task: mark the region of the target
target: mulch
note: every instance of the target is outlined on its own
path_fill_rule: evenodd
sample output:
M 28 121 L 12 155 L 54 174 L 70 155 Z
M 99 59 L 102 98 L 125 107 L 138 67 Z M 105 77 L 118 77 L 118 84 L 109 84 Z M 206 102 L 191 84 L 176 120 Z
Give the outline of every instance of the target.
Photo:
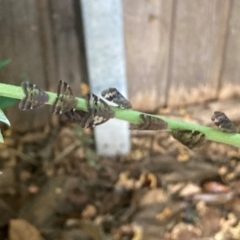
M 202 239 L 206 240 L 214 239 L 219 240 L 240 239 L 240 156 L 238 148 L 208 141 L 202 146 L 193 151 L 188 149 L 172 138 L 169 132 L 142 132 L 134 131 L 131 136 L 132 150 L 127 156 L 105 157 L 98 156 L 95 151 L 92 131 L 83 129 L 75 125 L 69 125 L 55 119 L 48 126 L 33 132 L 17 133 L 8 129 L 4 131 L 5 143 L 0 145 L 0 167 L 1 171 L 0 180 L 0 239 L 20 240 L 25 239 L 37 240 L 42 239 L 73 240 L 77 239 L 96 240 L 153 240 L 162 239 L 171 240 Z

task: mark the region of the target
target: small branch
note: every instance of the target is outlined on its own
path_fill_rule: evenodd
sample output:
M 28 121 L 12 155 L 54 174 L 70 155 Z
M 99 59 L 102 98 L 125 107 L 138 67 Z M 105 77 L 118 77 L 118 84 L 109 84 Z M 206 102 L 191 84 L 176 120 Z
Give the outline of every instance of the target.
M 205 134 L 206 139 L 235 146 L 240 147 L 240 134 L 223 132 L 219 130 L 208 127 L 203 126 L 196 124 L 176 120 L 161 116 L 157 116 L 159 117 L 168 123 L 168 130 L 170 131 L 174 129 L 193 130 L 199 131 Z M 111 108 L 115 113 L 115 118 L 127 121 L 131 123 L 138 124 L 142 123 L 139 117 L 140 112 L 111 106 Z M 20 86 L 16 86 L 5 84 L 0 83 L 0 96 L 11 97 L 9 98 L 21 99 L 25 96 Z M 81 98 L 76 98 L 78 101 L 77 108 L 85 111 L 87 110 L 85 100 Z M 49 100 L 46 104 L 52 105 L 57 95 L 56 93 L 48 92 L 47 93 L 49 96 Z M 209 118 L 210 120 L 210 115 Z

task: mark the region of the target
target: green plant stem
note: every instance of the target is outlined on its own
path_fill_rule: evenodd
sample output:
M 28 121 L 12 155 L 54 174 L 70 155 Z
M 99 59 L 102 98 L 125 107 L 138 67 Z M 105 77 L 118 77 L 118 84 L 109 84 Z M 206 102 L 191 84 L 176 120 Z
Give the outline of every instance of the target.
M 159 117 L 168 123 L 168 130 L 170 131 L 174 129 L 179 129 L 196 130 L 201 132 L 205 134 L 206 139 L 227 144 L 239 147 L 240 145 L 240 134 L 229 133 L 220 131 L 220 130 L 207 127 L 192 123 L 185 122 L 161 116 L 156 116 Z M 132 110 L 122 109 L 115 107 L 111 107 L 115 114 L 115 118 L 127 121 L 131 123 L 137 124 L 141 123 L 141 119 L 139 117 L 140 112 Z M 8 84 L 4 84 L 0 83 L 0 96 L 3 96 L 18 99 L 22 99 L 24 96 L 24 94 L 21 87 Z M 87 110 L 85 100 L 81 98 L 77 98 L 78 102 L 77 107 L 78 109 Z M 47 92 L 49 96 L 49 100 L 47 104 L 52 105 L 57 95 L 51 92 Z

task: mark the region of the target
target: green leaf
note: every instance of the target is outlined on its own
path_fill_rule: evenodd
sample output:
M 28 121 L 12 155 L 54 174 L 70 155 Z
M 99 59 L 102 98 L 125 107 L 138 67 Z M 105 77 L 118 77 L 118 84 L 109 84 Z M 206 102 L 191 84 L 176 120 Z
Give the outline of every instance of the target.
M 13 98 L 12 98 L 1 96 L 0 97 L 0 109 L 4 109 L 13 105 L 20 100 Z
M 3 143 L 4 141 L 1 131 L 0 129 L 0 143 Z
M 13 104 L 17 102 L 17 99 L 10 98 L 6 97 L 0 96 L 0 109 L 4 109 L 8 107 L 13 105 Z M 9 59 L 4 59 L 6 60 L 1 60 L 0 63 L 0 70 L 1 70 L 10 63 L 11 60 Z
M 1 70 L 10 63 L 11 60 L 10 59 L 6 59 L 1 61 L 0 62 L 0 70 Z
M 10 123 L 3 111 L 0 109 L 0 121 L 5 123 L 6 124 L 10 126 Z M 3 143 L 4 141 L 1 131 L 0 129 L 0 142 Z
M 8 119 L 2 110 L 0 108 L 0 121 L 3 122 L 9 126 L 10 126 L 10 123 Z

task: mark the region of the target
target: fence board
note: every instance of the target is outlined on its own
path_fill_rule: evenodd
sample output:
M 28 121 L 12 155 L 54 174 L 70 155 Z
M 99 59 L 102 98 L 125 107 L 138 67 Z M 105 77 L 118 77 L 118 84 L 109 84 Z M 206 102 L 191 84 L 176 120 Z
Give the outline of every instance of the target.
M 39 38 L 38 17 L 36 2 L 31 0 L 13 1 L 15 0 L 0 0 L 0 42 L 1 44 L 0 59 L 10 58 L 12 60 L 10 64 L 1 74 L 1 81 L 4 82 L 18 85 L 26 77 L 38 85 L 44 88 L 45 87 L 43 66 L 41 55 L 41 44 Z M 17 107 L 14 107 L 9 110 L 7 114 L 11 122 L 12 126 L 20 130 L 26 130 L 30 128 L 34 128 L 44 124 L 47 121 L 48 115 L 42 113 L 46 113 L 46 109 L 41 109 L 29 112 L 20 112 Z M 39 114 L 41 114 L 41 118 L 39 118 Z
M 168 1 L 161 1 L 160 10 L 160 15 L 159 19 L 160 23 L 159 28 L 160 33 L 160 37 L 158 57 L 158 64 L 156 67 L 157 74 L 156 85 L 156 106 L 167 105 L 167 101 L 169 92 L 170 85 L 170 81 L 168 81 L 172 66 L 172 47 L 174 31 L 173 26 L 175 10 L 175 5 L 176 5 L 174 0 L 170 0 Z
M 167 32 L 168 20 L 164 23 L 165 19 L 160 15 L 161 9 L 161 0 L 150 1 L 128 0 L 123 0 L 123 7 L 124 19 L 126 54 L 127 73 L 129 92 L 130 99 L 134 107 L 140 109 L 152 109 L 156 107 L 157 100 L 156 81 L 160 79 L 158 69 L 160 64 L 164 64 L 163 60 L 159 58 L 160 46 L 159 48 L 160 38 L 160 27 L 166 27 L 162 30 Z M 161 82 L 158 82 L 158 89 L 161 88 Z M 167 40 L 162 40 L 166 45 Z M 165 101 L 163 97 L 161 101 Z
M 240 75 L 239 67 L 240 63 L 240 46 L 239 42 L 240 36 L 240 14 L 239 16 L 240 8 L 240 2 L 236 0 L 233 0 L 232 2 L 230 20 L 229 18 L 228 34 L 224 64 L 222 79 L 222 87 L 220 97 L 224 97 L 235 94 L 236 93 L 240 94 L 240 87 L 239 83 Z
M 80 61 L 79 42 L 77 34 L 76 25 L 76 21 L 74 9 L 74 0 L 62 0 L 60 1 L 50 0 L 51 6 L 51 10 L 53 25 L 53 37 L 55 45 L 55 55 L 57 67 L 57 77 L 56 81 L 51 81 L 50 88 L 52 90 L 56 90 L 56 82 L 61 79 L 70 83 L 71 87 L 73 88 L 76 95 L 80 95 L 80 81 L 82 77 L 80 67 Z
M 229 1 L 220 0 L 207 1 L 209 0 L 203 0 L 200 2 L 197 0 L 185 0 L 181 1 L 177 1 L 174 31 L 173 50 L 173 59 L 172 72 L 169 81 L 171 81 L 171 87 L 168 104 L 188 103 L 216 97 L 222 65 L 222 60 L 224 48 L 224 36 L 226 32 L 226 26 L 229 10 Z
M 45 78 L 46 88 L 49 89 L 51 85 L 50 82 L 54 80 L 58 79 L 57 68 L 56 63 L 55 52 L 55 48 L 53 40 L 53 36 L 52 15 L 49 5 L 49 0 L 37 0 L 38 13 L 39 35 L 41 43 L 41 47 L 43 63 L 44 65 L 43 69 L 45 76 Z

